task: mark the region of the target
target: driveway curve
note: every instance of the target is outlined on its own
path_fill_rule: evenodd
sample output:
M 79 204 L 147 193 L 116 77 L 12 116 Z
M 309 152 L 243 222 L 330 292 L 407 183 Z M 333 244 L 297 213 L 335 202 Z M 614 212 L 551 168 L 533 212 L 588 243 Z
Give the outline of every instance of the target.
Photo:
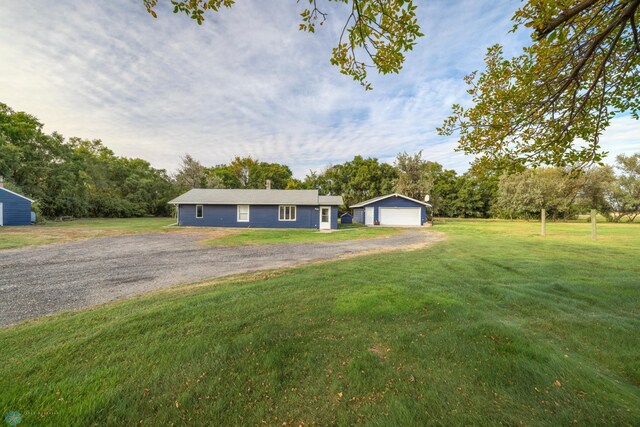
M 407 230 L 398 235 L 381 238 L 321 243 L 253 245 L 226 247 L 208 246 L 201 243 L 203 237 L 197 234 L 145 234 L 99 238 L 75 242 L 38 247 L 0 251 L 0 327 L 24 320 L 64 310 L 83 308 L 156 289 L 235 274 L 292 266 L 311 261 L 331 259 L 373 251 L 391 250 L 424 245 L 439 239 L 440 234 L 421 230 Z

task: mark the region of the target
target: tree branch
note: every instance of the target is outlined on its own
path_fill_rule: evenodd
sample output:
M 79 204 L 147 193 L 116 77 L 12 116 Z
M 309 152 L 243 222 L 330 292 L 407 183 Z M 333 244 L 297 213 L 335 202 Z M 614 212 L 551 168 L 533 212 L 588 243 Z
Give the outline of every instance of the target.
M 553 19 L 540 28 L 535 28 L 538 35 L 538 41 L 544 38 L 559 26 L 585 10 L 589 9 L 601 0 L 584 0 L 583 2 L 567 10 L 562 12 L 554 19 Z
M 631 17 L 631 24 L 633 35 L 634 43 L 638 52 L 640 52 L 640 45 L 639 41 L 638 32 L 635 21 L 635 11 L 634 13 Z
M 591 58 L 595 51 L 603 41 L 603 40 L 609 36 L 614 29 L 628 19 L 631 18 L 640 4 L 640 0 L 632 0 L 627 6 L 616 20 L 615 20 L 592 40 L 589 46 L 576 66 L 572 71 L 568 79 L 554 95 L 549 102 L 555 102 L 579 75 L 582 69 Z

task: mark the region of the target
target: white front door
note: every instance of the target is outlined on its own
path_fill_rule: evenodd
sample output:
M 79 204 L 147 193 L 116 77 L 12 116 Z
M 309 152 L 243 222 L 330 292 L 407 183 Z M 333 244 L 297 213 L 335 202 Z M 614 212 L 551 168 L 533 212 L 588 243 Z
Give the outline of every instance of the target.
M 320 207 L 320 223 L 319 227 L 321 230 L 324 229 L 331 229 L 331 208 L 329 207 Z
M 2 226 L 4 225 L 3 220 L 3 203 L 0 203 L 0 226 Z
M 365 225 L 374 225 L 374 207 L 365 207 Z

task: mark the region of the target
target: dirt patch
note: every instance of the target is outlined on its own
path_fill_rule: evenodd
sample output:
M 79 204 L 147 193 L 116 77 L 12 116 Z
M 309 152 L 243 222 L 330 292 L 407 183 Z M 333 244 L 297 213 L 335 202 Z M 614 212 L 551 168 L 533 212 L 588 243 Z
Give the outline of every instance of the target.
M 237 229 L 229 228 L 231 229 L 211 228 L 211 229 L 199 227 L 177 227 L 172 229 L 163 230 L 163 232 L 195 237 L 199 240 L 200 243 L 204 243 L 208 240 L 212 240 L 241 233 L 244 229 Z
M 145 231 L 121 229 L 89 229 L 68 227 L 62 228 L 55 228 L 39 226 L 29 226 L 31 227 L 10 228 L 3 230 L 3 234 L 8 235 L 23 236 L 34 241 L 42 241 L 47 244 L 56 243 L 64 243 L 79 240 L 93 238 L 145 233 Z
M 188 236 L 197 236 L 203 241 L 222 237 L 239 233 L 242 230 L 234 229 L 216 229 L 177 227 L 166 227 L 156 230 L 141 230 L 121 228 L 76 228 L 72 226 L 68 227 L 55 228 L 40 226 L 30 226 L 28 227 L 7 228 L 2 230 L 2 234 L 22 237 L 26 243 L 26 246 L 40 246 L 54 244 L 60 244 L 96 238 L 149 234 L 178 234 Z
M 340 257 L 342 260 L 365 255 L 370 255 L 392 251 L 412 251 L 425 248 L 446 240 L 446 234 L 441 232 L 427 231 L 419 231 L 428 235 L 428 239 L 419 242 L 398 247 L 392 247 L 384 246 L 373 248 L 369 250 L 345 254 Z M 391 238 L 394 236 L 385 236 L 378 239 L 386 239 Z
M 376 356 L 381 360 L 386 360 L 387 356 L 387 353 L 391 352 L 391 348 L 389 348 L 380 344 L 377 344 L 370 347 L 368 351 Z

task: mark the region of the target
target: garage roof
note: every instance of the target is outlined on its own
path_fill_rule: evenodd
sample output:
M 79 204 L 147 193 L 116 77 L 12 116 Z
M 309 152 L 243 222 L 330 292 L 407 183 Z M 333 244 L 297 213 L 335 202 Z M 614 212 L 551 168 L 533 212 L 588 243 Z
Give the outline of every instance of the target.
M 432 205 L 422 201 L 417 200 L 401 194 L 397 193 L 381 196 L 367 200 L 351 206 L 351 208 L 357 208 L 365 206 L 376 202 L 382 200 L 392 197 L 400 197 L 414 202 L 428 207 L 432 207 Z
M 286 204 L 297 205 L 343 205 L 342 196 L 320 196 L 317 190 L 294 190 L 250 189 L 192 189 L 186 193 L 170 201 L 169 204 L 207 204 L 230 205 L 242 204 L 257 205 L 282 205 Z
M 35 201 L 27 197 L 12 191 L 7 189 L 8 188 L 0 187 L 0 190 L 11 194 L 27 200 L 33 203 Z

